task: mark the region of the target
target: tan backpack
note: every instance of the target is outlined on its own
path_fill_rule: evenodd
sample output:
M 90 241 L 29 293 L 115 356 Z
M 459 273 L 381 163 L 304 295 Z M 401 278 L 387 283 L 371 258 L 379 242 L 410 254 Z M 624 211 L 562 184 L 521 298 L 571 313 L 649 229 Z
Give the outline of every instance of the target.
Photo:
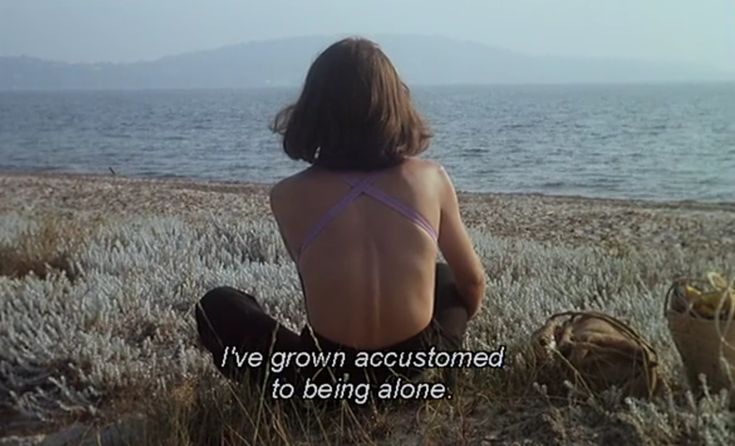
M 613 386 L 619 387 L 625 395 L 648 398 L 652 397 L 658 389 L 660 383 L 657 355 L 653 348 L 630 327 L 617 319 L 603 313 L 587 311 L 583 312 L 569 311 L 553 315 L 547 320 L 546 324 L 532 335 L 532 344 L 535 355 L 541 366 L 539 372 L 538 381 L 543 384 L 558 384 L 563 378 L 575 384 L 576 388 L 596 393 Z

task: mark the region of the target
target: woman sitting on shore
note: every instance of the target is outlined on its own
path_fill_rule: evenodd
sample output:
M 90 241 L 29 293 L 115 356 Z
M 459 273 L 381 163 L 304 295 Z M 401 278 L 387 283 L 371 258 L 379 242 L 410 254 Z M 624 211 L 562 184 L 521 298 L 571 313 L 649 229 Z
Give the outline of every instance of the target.
M 267 356 L 274 351 L 342 351 L 352 355 L 359 351 L 426 351 L 432 346 L 445 350 L 460 349 L 468 320 L 478 312 L 485 290 L 485 275 L 460 216 L 457 196 L 449 176 L 439 164 L 416 157 L 427 149 L 431 135 L 410 101 L 409 91 L 384 53 L 371 41 L 355 38 L 338 41 L 323 52 L 312 64 L 297 102 L 278 113 L 273 129 L 283 135 L 283 147 L 289 158 L 306 161 L 312 166 L 275 184 L 270 195 L 271 207 L 285 244 L 296 265 L 303 291 L 308 324 L 299 336 L 265 314 L 253 296 L 228 287 L 211 290 L 201 300 L 195 313 L 201 341 L 213 355 L 215 364 L 229 377 L 239 377 L 239 370 L 222 360 L 228 345 L 244 351 L 258 351 Z M 339 377 L 348 372 L 350 380 L 383 380 L 395 373 L 411 375 L 412 370 L 363 370 L 347 368 L 336 372 Z M 282 372 L 294 380 L 314 372 L 292 369 Z M 436 263 L 439 249 L 448 263 Z

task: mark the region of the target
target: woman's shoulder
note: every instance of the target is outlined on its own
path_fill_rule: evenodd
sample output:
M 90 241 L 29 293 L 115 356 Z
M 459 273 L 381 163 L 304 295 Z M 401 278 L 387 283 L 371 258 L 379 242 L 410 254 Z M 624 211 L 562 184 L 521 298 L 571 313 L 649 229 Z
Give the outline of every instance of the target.
M 439 163 L 435 161 L 414 157 L 405 159 L 400 165 L 393 167 L 396 176 L 406 179 L 416 179 L 420 180 L 419 183 L 423 183 L 427 180 L 436 179 L 444 170 L 443 166 Z
M 293 201 L 298 192 L 303 189 L 302 185 L 306 174 L 306 170 L 300 172 L 282 179 L 274 184 L 270 189 L 269 194 L 270 204 L 273 211 L 277 213 L 279 210 L 283 209 L 283 205 Z
M 413 158 L 404 162 L 404 172 L 407 177 L 418 178 L 422 180 L 417 183 L 426 186 L 428 181 L 428 183 L 437 187 L 444 188 L 448 184 L 449 180 L 448 174 L 442 164 L 436 161 L 418 158 Z
M 404 161 L 403 165 L 408 167 L 410 169 L 416 169 L 421 171 L 430 172 L 435 172 L 441 170 L 443 170 L 443 166 L 439 162 L 432 160 L 416 157 L 410 157 Z
M 321 187 L 322 183 L 334 183 L 334 172 L 321 170 L 313 166 L 279 181 L 271 188 L 270 194 L 271 200 L 287 200 L 291 201 L 312 186 Z M 436 161 L 415 157 L 411 157 L 404 160 L 400 165 L 385 170 L 392 170 L 397 169 L 399 176 L 407 179 L 411 178 L 424 180 L 418 182 L 426 185 L 426 181 L 437 184 L 442 183 L 447 177 L 447 173 L 442 164 Z
M 286 193 L 291 190 L 298 189 L 312 174 L 313 167 L 310 167 L 290 176 L 284 178 L 275 183 L 271 188 L 271 197 L 275 192 L 275 194 Z

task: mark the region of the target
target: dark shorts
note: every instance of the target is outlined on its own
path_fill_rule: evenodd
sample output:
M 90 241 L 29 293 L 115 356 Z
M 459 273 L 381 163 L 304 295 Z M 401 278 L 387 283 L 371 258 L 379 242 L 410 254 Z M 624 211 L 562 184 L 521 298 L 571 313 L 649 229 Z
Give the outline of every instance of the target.
M 247 376 L 259 384 L 279 378 L 292 383 L 302 383 L 307 379 L 317 382 L 340 380 L 380 383 L 396 377 L 413 378 L 423 370 L 409 367 L 378 367 L 370 368 L 354 367 L 354 361 L 360 351 L 333 342 L 314 332 L 308 325 L 298 334 L 286 328 L 266 313 L 253 296 L 230 287 L 221 287 L 208 291 L 196 307 L 196 318 L 199 337 L 205 348 L 211 352 L 215 365 L 227 377 L 240 380 Z M 468 320 L 468 313 L 460 298 L 450 269 L 445 263 L 439 263 L 436 268 L 435 301 L 432 321 L 422 332 L 402 342 L 377 351 L 384 352 L 428 351 L 432 346 L 438 351 L 449 351 L 461 349 Z M 232 351 L 243 352 L 260 352 L 267 366 L 274 352 L 342 352 L 347 359 L 343 366 L 321 367 L 299 367 L 293 364 L 276 373 L 265 366 L 254 368 L 236 366 Z

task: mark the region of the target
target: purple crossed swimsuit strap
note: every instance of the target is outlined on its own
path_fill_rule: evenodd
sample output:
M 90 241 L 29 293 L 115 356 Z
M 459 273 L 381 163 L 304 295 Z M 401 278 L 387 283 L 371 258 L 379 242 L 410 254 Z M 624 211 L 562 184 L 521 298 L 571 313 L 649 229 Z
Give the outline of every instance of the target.
M 328 210 L 312 227 L 305 238 L 299 250 L 298 255 L 299 259 L 305 250 L 316 238 L 326 226 L 332 220 L 355 199 L 361 194 L 365 186 L 374 180 L 374 176 L 367 176 L 358 183 L 353 185 L 352 189 L 337 203 Z
M 435 242 L 439 237 L 436 231 L 424 216 L 414 209 L 394 197 L 387 194 L 382 190 L 372 185 L 372 182 L 364 185 L 364 193 L 371 196 L 381 202 L 387 205 L 395 210 L 424 229 Z M 345 177 L 344 180 L 355 187 L 358 181 L 350 177 Z
M 363 193 L 372 197 L 392 208 L 425 230 L 434 241 L 438 240 L 438 235 L 436 231 L 424 216 L 414 209 L 372 185 L 380 173 L 365 176 L 361 180 L 351 176 L 343 176 L 342 179 L 353 187 L 340 201 L 333 206 L 316 222 L 308 233 L 303 242 L 298 253 L 298 259 L 300 259 L 302 254 L 309 245 L 314 241 L 324 228 L 335 218 L 353 201 L 359 197 Z

